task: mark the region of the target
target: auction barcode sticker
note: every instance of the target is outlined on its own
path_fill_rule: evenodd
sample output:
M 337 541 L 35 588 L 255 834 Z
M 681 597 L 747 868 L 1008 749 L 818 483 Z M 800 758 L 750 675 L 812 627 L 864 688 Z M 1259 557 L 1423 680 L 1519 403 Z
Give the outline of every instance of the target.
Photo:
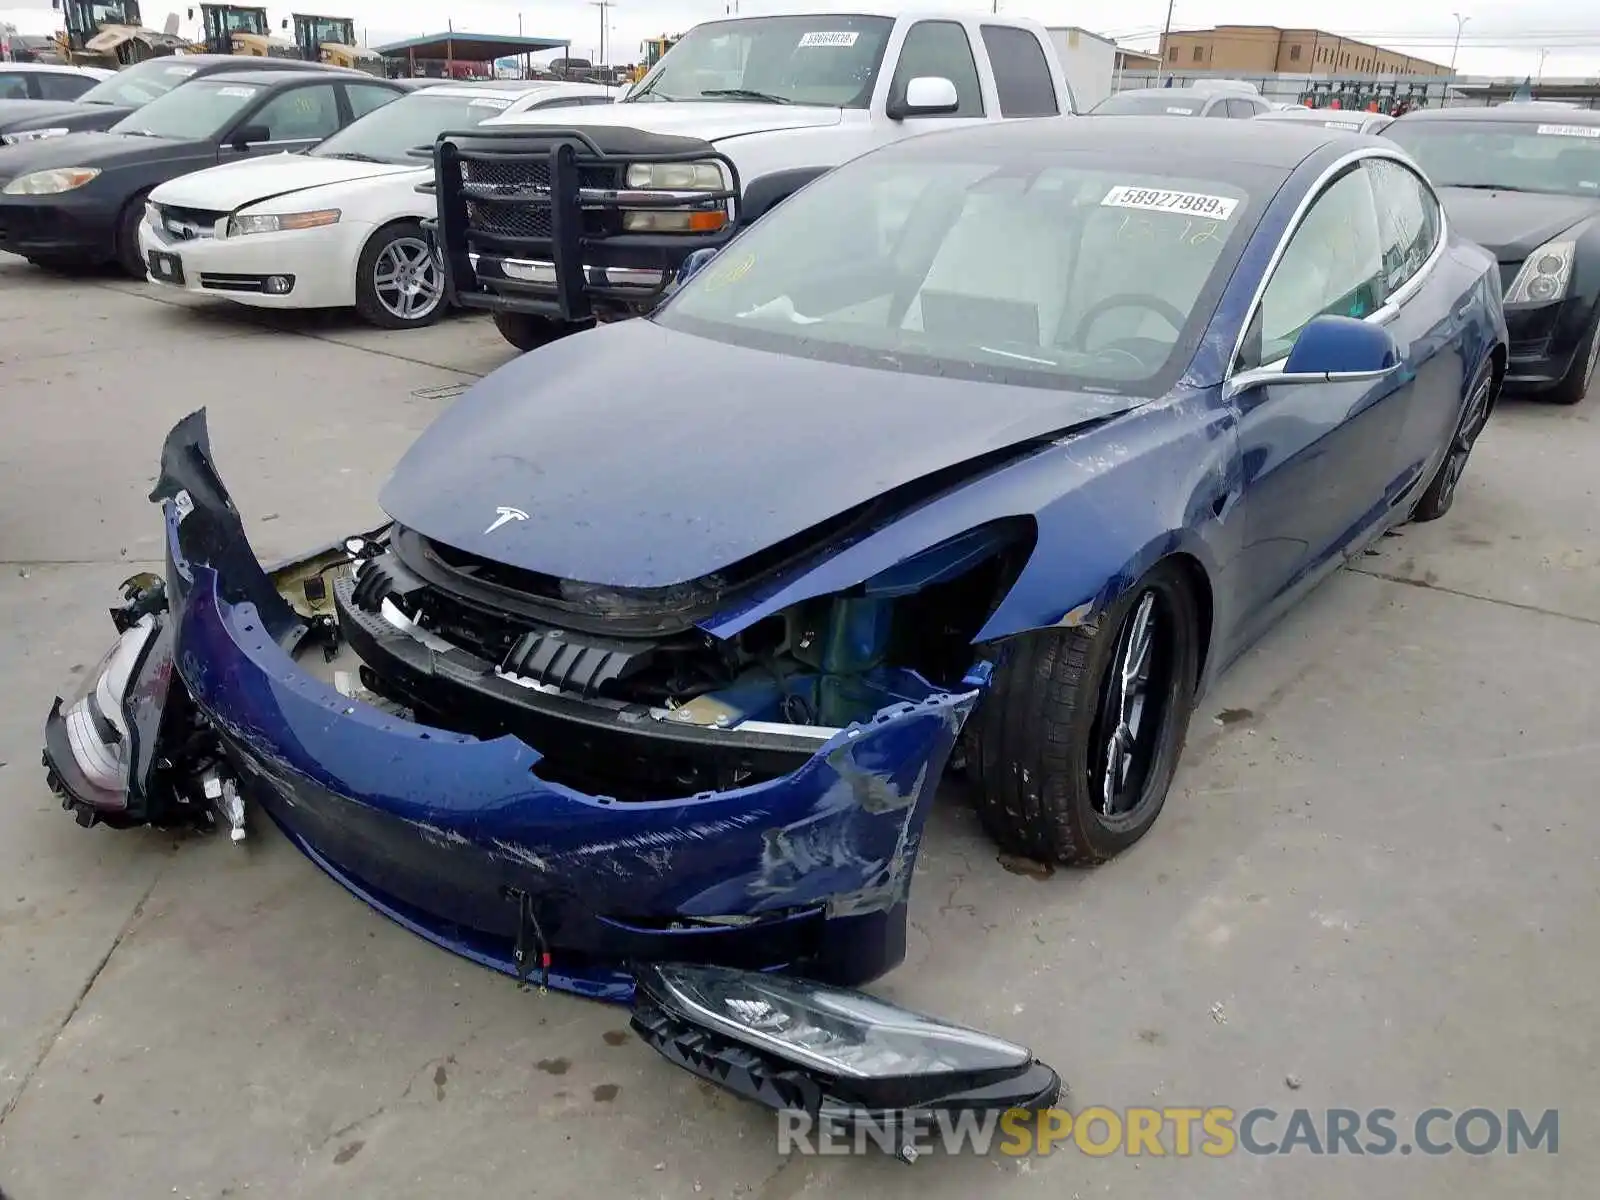
M 1327 121 L 1324 126 L 1328 128 L 1359 132 L 1363 126 L 1358 122 L 1336 121 Z
M 1593 138 L 1600 138 L 1600 126 L 1548 125 L 1539 125 L 1536 132 L 1540 135 Z
M 1195 108 L 1176 106 L 1165 106 L 1165 113 L 1169 115 L 1178 115 L 1183 116 L 1194 115 Z
M 1221 196 L 1146 188 L 1125 185 L 1112 188 L 1100 203 L 1104 206 L 1202 216 L 1220 220 L 1228 220 L 1239 202 L 1234 199 Z
M 224 97 L 243 99 L 249 99 L 256 94 L 257 89 L 253 87 L 225 86 L 218 89 L 217 95 Z
M 503 111 L 510 106 L 511 101 L 506 99 L 490 98 L 480 98 L 469 101 L 468 108 L 485 108 Z
M 803 35 L 798 44 L 800 48 L 821 46 L 840 47 L 854 47 L 859 35 L 857 31 L 842 32 L 809 32 Z

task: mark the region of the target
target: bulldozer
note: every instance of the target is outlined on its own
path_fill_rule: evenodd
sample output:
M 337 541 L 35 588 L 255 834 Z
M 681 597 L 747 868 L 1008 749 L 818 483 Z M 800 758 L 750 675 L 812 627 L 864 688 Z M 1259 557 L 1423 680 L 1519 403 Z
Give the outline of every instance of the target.
M 305 60 L 361 70 L 379 77 L 386 75 L 386 64 L 380 56 L 357 45 L 354 25 L 352 19 L 313 15 L 293 14 L 294 40 Z
M 52 7 L 63 13 L 65 29 L 55 35 L 56 55 L 63 62 L 79 65 L 108 67 L 115 69 L 150 58 L 168 55 L 186 48 L 186 42 L 177 32 L 177 14 L 170 15 L 164 32 L 143 27 L 138 0 L 52 0 Z
M 663 33 L 659 38 L 647 39 L 641 43 L 641 60 L 632 68 L 631 82 L 639 82 L 681 38 L 682 34 L 670 36 Z
M 302 57 L 299 49 L 293 42 L 271 36 L 266 8 L 220 4 L 199 4 L 203 33 L 202 41 L 193 48 L 203 52 L 222 55 L 298 59 Z

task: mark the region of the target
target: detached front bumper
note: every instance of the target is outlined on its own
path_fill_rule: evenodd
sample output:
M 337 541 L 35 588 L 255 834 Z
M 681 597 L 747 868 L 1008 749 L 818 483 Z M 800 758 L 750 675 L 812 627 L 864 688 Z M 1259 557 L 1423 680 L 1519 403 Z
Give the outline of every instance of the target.
M 166 513 L 168 559 L 164 610 L 147 613 L 157 636 L 120 691 L 132 726 L 145 731 L 123 790 L 141 794 L 113 823 L 162 817 L 149 762 L 207 772 L 207 797 L 231 787 L 266 811 L 304 852 L 347 888 L 420 935 L 487 966 L 593 997 L 624 1000 L 632 993 L 631 963 L 683 960 L 754 969 L 785 968 L 833 983 L 857 985 L 893 967 L 904 955 L 907 894 L 927 810 L 976 692 L 894 705 L 826 740 L 791 773 L 753 786 L 636 803 L 587 794 L 539 778 L 540 751 L 509 735 L 488 741 L 421 724 L 349 696 L 298 663 L 335 624 L 328 613 L 292 608 L 255 558 L 211 461 L 203 411 L 178 424 L 167 441 L 155 498 Z M 106 788 L 87 788 L 64 734 L 67 717 L 58 701 L 47 728 L 46 760 L 71 805 L 92 813 L 120 803 Z M 337 579 L 361 553 L 324 552 L 315 577 Z M 222 781 L 194 738 L 200 726 L 213 734 Z M 164 717 L 149 698 L 164 695 L 169 664 L 177 684 Z M 195 800 L 179 779 L 167 815 Z

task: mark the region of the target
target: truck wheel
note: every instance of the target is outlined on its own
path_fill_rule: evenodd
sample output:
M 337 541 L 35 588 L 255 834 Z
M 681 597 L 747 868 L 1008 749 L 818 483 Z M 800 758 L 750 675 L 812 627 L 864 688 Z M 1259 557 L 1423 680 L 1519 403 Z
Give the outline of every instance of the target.
M 969 769 L 976 767 L 979 815 L 987 831 L 1003 850 L 1042 862 L 1088 864 L 1106 860 L 1140 839 L 1159 817 L 1182 750 L 1193 705 L 1200 658 L 1200 615 L 1192 587 L 1180 566 L 1169 562 L 1155 566 L 1092 626 L 1032 631 L 1009 642 L 973 722 L 976 727 Z
M 417 223 L 401 222 L 378 231 L 364 247 L 356 268 L 356 309 L 365 321 L 383 329 L 402 329 L 426 326 L 436 321 L 445 307 L 443 272 Z
M 519 312 L 497 311 L 492 314 L 495 326 L 505 340 L 522 352 L 531 351 L 570 334 L 592 327 L 592 323 L 574 324 L 539 315 Z

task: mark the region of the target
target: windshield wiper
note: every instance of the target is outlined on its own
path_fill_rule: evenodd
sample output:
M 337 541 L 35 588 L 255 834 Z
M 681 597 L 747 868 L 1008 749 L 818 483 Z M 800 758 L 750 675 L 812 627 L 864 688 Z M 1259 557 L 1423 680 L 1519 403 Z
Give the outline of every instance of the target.
M 741 88 L 725 88 L 704 90 L 699 94 L 703 96 L 722 96 L 745 99 L 777 104 L 791 104 L 795 102 L 791 99 L 756 90 Z
M 387 160 L 374 156 L 358 152 L 336 152 L 316 155 L 320 157 L 371 163 L 383 163 Z
M 1489 183 L 1449 183 L 1438 185 L 1441 186 L 1471 190 L 1516 191 L 1523 192 L 1537 190 L 1518 187 L 1509 184 Z

